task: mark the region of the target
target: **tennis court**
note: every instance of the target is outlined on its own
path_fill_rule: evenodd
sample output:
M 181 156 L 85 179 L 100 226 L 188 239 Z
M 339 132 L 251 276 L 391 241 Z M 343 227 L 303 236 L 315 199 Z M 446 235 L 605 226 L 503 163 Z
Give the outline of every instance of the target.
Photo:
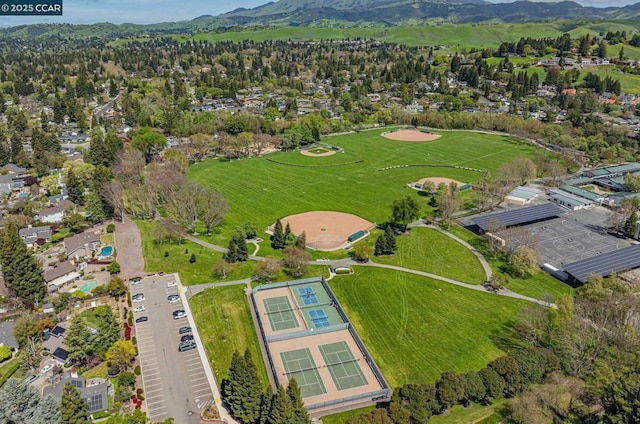
M 298 321 L 296 320 L 293 309 L 287 296 L 279 296 L 281 297 L 276 297 L 264 299 L 263 302 L 271 327 L 274 332 L 299 327 Z
M 312 323 L 313 328 L 317 328 L 328 327 L 331 325 L 329 319 L 325 313 L 323 309 L 315 309 L 313 310 L 309 310 L 308 313 Z
M 352 352 L 345 341 L 321 345 L 320 344 L 319 349 L 332 378 L 338 390 L 343 390 L 366 385 L 368 384 L 358 363 Z
M 296 287 L 290 287 L 293 297 L 300 308 L 312 307 L 316 305 L 323 305 L 331 303 L 331 299 L 321 283 L 311 283 Z
M 306 287 L 302 288 L 298 288 L 297 290 L 302 300 L 304 305 L 310 305 L 317 304 L 318 300 L 316 294 L 311 287 Z
M 282 352 L 280 354 L 288 380 L 295 378 L 300 388 L 302 397 L 315 396 L 327 393 L 326 389 L 318 372 L 317 367 L 308 348 Z

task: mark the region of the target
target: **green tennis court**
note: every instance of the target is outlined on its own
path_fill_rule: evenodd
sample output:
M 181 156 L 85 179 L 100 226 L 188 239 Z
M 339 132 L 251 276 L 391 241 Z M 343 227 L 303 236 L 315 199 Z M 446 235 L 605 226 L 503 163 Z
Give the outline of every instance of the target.
M 288 379 L 295 378 L 300 387 L 302 398 L 306 397 L 320 395 L 326 393 L 326 389 L 317 370 L 315 363 L 308 348 L 294 350 L 280 353 L 280 354 Z
M 343 341 L 334 343 L 318 346 L 332 378 L 338 390 L 343 390 L 351 388 L 363 386 L 368 384 L 357 361 L 346 342 Z
M 299 327 L 298 321 L 297 321 L 292 307 L 287 296 L 282 296 L 280 297 L 276 297 L 264 299 L 263 303 L 268 316 L 271 327 L 273 331 L 279 331 Z

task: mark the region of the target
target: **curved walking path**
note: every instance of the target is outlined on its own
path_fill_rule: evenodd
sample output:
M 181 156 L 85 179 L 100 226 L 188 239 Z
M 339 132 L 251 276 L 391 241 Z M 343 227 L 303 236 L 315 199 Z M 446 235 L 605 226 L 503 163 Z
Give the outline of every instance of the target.
M 194 236 L 187 234 L 182 235 L 187 239 L 206 248 L 223 253 L 227 253 L 228 249 L 205 241 L 198 238 Z M 259 261 L 263 261 L 266 259 L 263 257 L 257 256 L 253 255 L 249 255 L 249 259 Z M 256 251 L 253 253 L 257 253 L 257 249 Z

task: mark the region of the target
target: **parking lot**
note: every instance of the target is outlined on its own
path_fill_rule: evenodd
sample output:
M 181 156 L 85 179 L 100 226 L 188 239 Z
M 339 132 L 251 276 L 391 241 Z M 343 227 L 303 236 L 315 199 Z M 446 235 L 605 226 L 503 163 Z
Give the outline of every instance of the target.
M 169 283 L 177 281 L 175 275 L 146 277 L 140 284 L 130 286 L 132 297 L 140 293 L 144 293 L 144 300 L 133 303 L 133 307 L 144 306 L 144 311 L 134 313 L 134 319 L 144 390 L 144 395 L 150 420 L 156 423 L 172 416 L 176 423 L 200 423 L 199 412 L 214 400 L 198 349 L 194 349 L 183 352 L 178 351 L 180 339 L 184 334 L 179 334 L 180 328 L 191 326 L 186 317 L 174 319 L 173 312 L 184 308 L 181 300 L 174 303 L 169 303 L 168 296 L 179 294 L 179 287 L 168 287 Z M 140 317 L 148 317 L 147 322 L 135 322 Z

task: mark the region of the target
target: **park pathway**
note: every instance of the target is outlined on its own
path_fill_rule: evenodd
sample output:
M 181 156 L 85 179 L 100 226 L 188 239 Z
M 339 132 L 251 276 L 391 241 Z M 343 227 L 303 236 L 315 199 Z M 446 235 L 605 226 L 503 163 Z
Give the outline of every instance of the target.
M 228 249 L 202 240 L 194 236 L 187 234 L 183 234 L 184 237 L 189 240 L 206 248 L 223 253 L 227 253 Z M 263 261 L 266 259 L 263 257 L 253 255 L 249 255 L 249 259 L 259 261 Z M 258 249 L 254 252 L 257 253 Z
M 190 286 L 185 286 L 187 290 L 187 297 L 189 298 L 205 290 L 210 288 L 231 286 L 238 285 L 245 285 L 249 289 L 251 289 L 251 278 L 245 278 L 247 279 L 236 280 L 230 281 L 201 284 Z

